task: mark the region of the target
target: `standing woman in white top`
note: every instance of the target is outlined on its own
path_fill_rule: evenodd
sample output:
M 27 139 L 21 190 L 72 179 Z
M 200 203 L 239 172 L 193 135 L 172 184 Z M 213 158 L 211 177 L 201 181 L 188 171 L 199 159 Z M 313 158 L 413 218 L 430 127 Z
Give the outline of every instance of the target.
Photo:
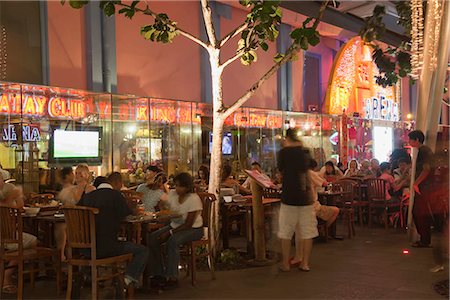
M 176 287 L 178 284 L 178 269 L 180 257 L 179 252 L 180 245 L 202 238 L 203 234 L 203 226 L 202 211 L 203 207 L 202 202 L 198 195 L 193 192 L 194 188 L 194 182 L 192 176 L 187 173 L 181 173 L 174 178 L 175 190 L 170 191 L 168 195 L 168 204 L 172 212 L 180 217 L 173 219 L 169 226 L 164 227 L 150 234 L 148 245 L 150 251 L 149 255 L 150 273 L 156 285 L 164 285 L 170 287 Z M 167 262 L 164 267 L 161 252 L 161 244 L 166 242 L 167 252 Z

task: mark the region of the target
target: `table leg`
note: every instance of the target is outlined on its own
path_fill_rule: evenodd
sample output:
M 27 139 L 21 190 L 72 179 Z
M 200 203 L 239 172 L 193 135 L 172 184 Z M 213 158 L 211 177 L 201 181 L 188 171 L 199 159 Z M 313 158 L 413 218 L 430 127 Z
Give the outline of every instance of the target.
M 251 208 L 247 208 L 246 211 L 246 223 L 247 243 L 247 254 L 249 254 L 254 255 L 254 251 L 253 234 L 253 225 L 252 221 L 253 219 L 252 210 Z
M 222 204 L 221 207 L 222 223 L 222 227 L 221 229 L 222 233 L 222 237 L 223 249 L 228 249 L 229 247 L 229 231 L 228 233 L 229 221 L 228 208 L 226 205 Z

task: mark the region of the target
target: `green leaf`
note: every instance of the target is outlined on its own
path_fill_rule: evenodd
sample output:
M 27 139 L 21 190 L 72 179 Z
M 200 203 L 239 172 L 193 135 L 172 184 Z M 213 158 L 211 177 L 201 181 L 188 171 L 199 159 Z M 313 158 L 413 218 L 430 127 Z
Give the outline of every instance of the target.
M 308 17 L 302 24 L 302 27 L 305 28 L 308 23 L 309 25 L 309 21 L 310 22 L 314 19 L 312 17 Z
M 111 16 L 114 15 L 115 11 L 115 6 L 112 2 L 108 2 L 104 7 L 104 12 L 107 16 Z
M 267 51 L 269 47 L 267 43 L 263 42 L 262 43 L 261 41 L 260 46 L 264 51 Z
M 274 61 L 274 62 L 278 63 L 283 59 L 285 55 L 283 54 L 278 53 L 278 54 L 275 55 L 273 59 Z
M 239 3 L 243 6 L 247 7 L 250 6 L 251 2 L 251 0 L 240 0 Z
M 131 5 L 131 8 L 133 8 L 133 10 L 140 1 L 133 1 Z
M 300 40 L 300 46 L 303 50 L 307 50 L 309 46 L 308 38 L 305 36 L 303 36 Z
M 69 3 L 70 6 L 75 9 L 79 9 L 83 7 L 84 5 L 88 4 L 88 1 L 82 1 L 70 0 Z

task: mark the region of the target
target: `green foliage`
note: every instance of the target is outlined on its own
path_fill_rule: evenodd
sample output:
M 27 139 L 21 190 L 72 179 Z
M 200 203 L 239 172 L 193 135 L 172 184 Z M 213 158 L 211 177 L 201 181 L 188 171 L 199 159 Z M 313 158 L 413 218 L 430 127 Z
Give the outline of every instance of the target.
M 377 5 L 374 9 L 373 15 L 365 18 L 364 22 L 364 26 L 360 30 L 359 34 L 363 40 L 367 43 L 369 43 L 375 40 L 379 40 L 381 36 L 385 31 L 386 29 L 382 19 L 386 12 L 384 6 Z
M 278 26 L 281 24 L 282 11 L 279 5 L 279 1 L 261 1 L 241 0 L 240 4 L 246 7 L 250 7 L 251 9 L 245 20 L 246 28 L 241 34 L 241 38 L 238 43 L 237 53 L 243 52 L 241 59 L 241 63 L 245 65 L 249 65 L 253 62 L 257 61 L 257 56 L 255 51 L 260 47 L 266 52 L 269 48 L 267 41 L 272 42 L 276 40 L 279 34 Z
M 385 13 L 385 10 L 383 6 L 376 6 L 372 16 L 366 18 L 365 23 L 359 34 L 365 43 L 370 45 L 374 48 L 373 59 L 379 70 L 380 75 L 376 77 L 376 83 L 384 87 L 395 85 L 400 78 L 410 76 L 411 71 L 411 56 L 409 53 L 410 44 L 404 43 L 398 47 L 389 47 L 385 50 L 381 49 L 376 41 L 379 40 L 386 29 L 382 19 Z M 398 23 L 405 28 L 405 32 L 409 33 L 411 29 L 411 11 L 410 2 L 406 1 L 399 1 L 395 3 L 399 19 Z M 414 80 L 410 77 L 410 81 Z
M 178 34 L 176 27 L 176 22 L 171 21 L 167 14 L 162 13 L 157 15 L 156 15 L 155 19 L 154 24 L 141 27 L 141 34 L 145 39 L 150 40 L 154 42 L 171 43 Z
M 238 252 L 234 249 L 226 249 L 222 251 L 219 258 L 219 262 L 224 264 L 231 265 L 236 265 L 240 263 L 241 259 L 241 258 Z

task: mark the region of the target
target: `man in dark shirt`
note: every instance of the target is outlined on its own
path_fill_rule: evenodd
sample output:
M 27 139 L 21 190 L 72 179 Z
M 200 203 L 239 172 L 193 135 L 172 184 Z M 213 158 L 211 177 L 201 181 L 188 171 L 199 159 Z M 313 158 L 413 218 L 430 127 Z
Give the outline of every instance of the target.
M 119 242 L 117 238 L 121 222 L 124 218 L 132 213 L 121 193 L 113 189 L 111 185 L 106 179 L 102 179 L 103 182 L 97 182 L 98 186 L 96 190 L 86 194 L 83 197 L 77 205 L 98 208 L 99 212 L 96 218 L 97 258 L 102 258 L 120 255 L 127 253 L 133 253 L 133 260 L 127 265 L 127 269 L 125 275 L 125 282 L 127 285 L 132 282 L 137 284 L 145 268 L 148 258 L 148 251 L 147 247 L 141 245 L 137 245 L 131 242 Z
M 311 182 L 308 174 L 311 158 L 309 151 L 301 146 L 296 130 L 290 128 L 287 130 L 284 148 L 280 150 L 278 157 L 278 168 L 282 174 L 283 179 L 282 186 L 281 204 L 279 218 L 279 231 L 278 235 L 281 240 L 282 250 L 282 264 L 279 269 L 282 271 L 289 271 L 290 267 L 289 261 L 291 246 L 291 240 L 294 233 L 299 234 L 301 239 L 304 240 L 303 258 L 299 268 L 303 271 L 309 271 L 309 259 L 312 249 L 312 238 L 318 236 L 317 225 L 317 221 L 313 205 L 314 198 L 312 194 L 313 190 L 311 186 Z
M 431 194 L 433 181 L 432 179 L 433 169 L 433 153 L 431 149 L 423 144 L 425 138 L 423 132 L 419 130 L 415 130 L 409 133 L 409 143 L 411 147 L 418 148 L 418 154 L 416 162 L 416 167 L 415 180 L 413 186 L 415 193 L 415 198 L 413 210 L 413 216 L 417 231 L 420 236 L 420 241 L 413 244 L 413 247 L 429 247 L 431 242 L 431 227 L 432 219 L 430 205 L 428 196 Z

